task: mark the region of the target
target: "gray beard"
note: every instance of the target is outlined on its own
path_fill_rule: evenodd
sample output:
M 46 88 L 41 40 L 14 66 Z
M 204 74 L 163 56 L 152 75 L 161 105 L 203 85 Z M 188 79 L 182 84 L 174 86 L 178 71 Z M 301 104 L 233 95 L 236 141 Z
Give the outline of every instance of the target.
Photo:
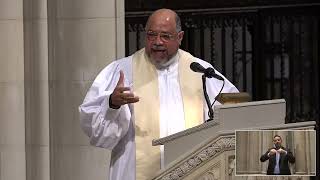
M 156 68 L 160 70 L 164 69 L 168 67 L 172 64 L 176 62 L 178 58 L 177 57 L 177 52 L 174 56 L 167 61 L 163 62 L 162 60 L 160 63 L 158 63 L 151 58 L 151 57 L 149 58 L 151 62 Z

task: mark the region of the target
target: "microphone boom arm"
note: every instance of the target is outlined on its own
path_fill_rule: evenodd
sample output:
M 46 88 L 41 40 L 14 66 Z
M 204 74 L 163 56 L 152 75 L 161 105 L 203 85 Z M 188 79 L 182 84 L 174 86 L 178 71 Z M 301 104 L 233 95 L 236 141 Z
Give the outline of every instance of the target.
M 205 99 L 207 104 L 208 109 L 208 113 L 209 119 L 205 121 L 207 122 L 213 120 L 214 114 L 211 104 L 209 97 L 207 93 L 206 84 L 206 77 L 204 73 L 202 76 L 202 78 L 203 90 Z
M 218 96 L 222 92 L 225 82 L 224 78 L 217 74 L 216 74 L 214 69 L 210 67 L 206 68 L 205 68 L 197 62 L 192 62 L 190 65 L 190 69 L 195 72 L 203 73 L 202 78 L 202 82 L 204 95 L 208 109 L 208 115 L 209 119 L 205 121 L 207 122 L 213 120 L 214 116 L 214 112 L 212 107 L 216 101 Z M 206 85 L 206 78 L 215 78 L 219 80 L 223 81 L 223 83 L 222 87 L 220 91 L 216 96 L 214 101 L 211 105 L 210 99 L 207 92 Z

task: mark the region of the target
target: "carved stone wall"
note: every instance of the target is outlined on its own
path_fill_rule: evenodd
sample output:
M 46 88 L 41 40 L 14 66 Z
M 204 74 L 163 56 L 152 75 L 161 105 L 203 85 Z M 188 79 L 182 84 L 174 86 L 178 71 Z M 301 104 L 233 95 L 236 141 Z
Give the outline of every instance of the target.
M 78 108 L 97 73 L 109 63 L 116 59 L 124 56 L 125 39 L 124 16 L 124 0 L 94 0 L 90 1 L 60 0 L 0 0 L 0 180 L 85 180 L 89 179 L 106 180 L 108 175 L 108 162 L 109 152 L 104 149 L 90 146 L 88 139 L 79 127 Z
M 187 179 L 208 179 L 213 178 L 224 179 L 225 171 L 226 167 L 228 167 L 228 158 L 226 155 L 226 153 L 233 155 L 235 147 L 235 139 L 233 135 L 231 136 L 227 136 L 219 137 L 215 139 L 210 143 L 194 152 L 182 160 L 178 162 L 173 166 L 169 168 L 158 176 L 153 179 L 156 180 L 164 180 Z
M 314 159 L 315 151 L 314 145 L 315 141 L 315 134 L 313 130 L 293 131 L 280 131 L 241 131 L 245 133 L 236 136 L 232 133 L 221 134 L 216 137 L 201 144 L 175 160 L 171 163 L 155 177 L 152 180 L 236 180 L 306 180 L 310 178 L 307 176 L 298 176 L 297 172 L 294 176 L 265 176 L 264 164 L 259 162 L 260 153 L 264 152 L 264 148 L 270 147 L 270 142 L 272 145 L 272 139 L 275 134 L 281 135 L 283 139 L 284 145 L 292 149 L 295 156 L 301 158 L 299 154 L 303 155 L 302 157 L 308 160 L 306 166 L 300 167 L 300 171 L 307 168 L 310 172 L 315 172 L 315 162 L 309 159 Z M 254 172 L 249 176 L 237 174 L 236 169 L 238 166 L 237 161 L 238 157 L 247 157 L 242 160 L 249 164 L 245 166 L 243 164 L 240 168 L 255 167 Z M 308 153 L 296 150 L 297 143 L 307 146 Z M 247 142 L 243 142 L 247 149 L 240 151 L 234 147 L 240 148 L 243 147 L 237 143 L 239 139 Z M 256 165 L 253 160 L 245 159 L 254 157 L 252 156 L 257 156 L 258 160 Z M 252 142 L 260 142 L 257 145 Z M 295 136 L 299 136 L 300 138 L 295 138 Z

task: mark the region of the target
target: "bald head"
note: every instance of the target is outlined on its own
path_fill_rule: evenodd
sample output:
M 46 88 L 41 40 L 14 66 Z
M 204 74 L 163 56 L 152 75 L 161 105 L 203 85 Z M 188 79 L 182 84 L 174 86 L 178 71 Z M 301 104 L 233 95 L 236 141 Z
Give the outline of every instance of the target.
M 174 24 L 176 28 L 176 32 L 180 32 L 182 30 L 181 27 L 181 22 L 180 18 L 175 11 L 174 11 L 170 9 L 160 9 L 155 11 L 149 16 L 145 29 L 149 29 L 150 25 L 153 21 L 158 21 L 160 19 L 164 21 L 170 22 Z
M 175 56 L 178 50 L 182 40 L 184 32 L 181 30 L 181 26 L 180 19 L 177 14 L 173 11 L 169 9 L 159 9 L 150 15 L 146 24 L 145 31 L 146 29 L 146 42 L 145 51 L 151 62 L 153 64 L 158 68 L 163 68 L 167 67 L 169 63 L 167 63 L 171 58 Z

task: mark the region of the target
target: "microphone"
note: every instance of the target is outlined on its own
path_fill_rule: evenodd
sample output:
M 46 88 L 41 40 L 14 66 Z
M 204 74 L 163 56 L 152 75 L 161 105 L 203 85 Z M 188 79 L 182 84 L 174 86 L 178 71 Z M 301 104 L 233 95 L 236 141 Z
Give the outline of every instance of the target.
M 204 73 L 205 76 L 209 78 L 212 78 L 213 77 L 219 80 L 224 81 L 224 80 L 220 75 L 216 74 L 214 69 L 210 67 L 206 69 L 206 68 L 203 67 L 203 66 L 196 62 L 192 62 L 190 65 L 191 70 L 194 70 L 192 71 L 197 72 Z
M 203 67 L 203 66 L 196 62 L 192 62 L 190 65 L 191 70 L 195 71 L 193 72 L 198 72 L 203 73 L 202 78 L 203 91 L 206 102 L 208 109 L 208 115 L 209 119 L 205 121 L 207 122 L 213 120 L 214 116 L 214 112 L 212 107 L 217 99 L 217 98 L 221 92 L 224 86 L 225 82 L 224 78 L 223 78 L 215 73 L 214 69 L 209 67 L 207 69 Z M 206 76 L 207 78 L 211 78 L 213 77 L 219 80 L 223 81 L 223 83 L 222 88 L 221 88 L 219 93 L 217 94 L 213 103 L 211 105 L 210 99 L 207 92 L 206 85 Z

